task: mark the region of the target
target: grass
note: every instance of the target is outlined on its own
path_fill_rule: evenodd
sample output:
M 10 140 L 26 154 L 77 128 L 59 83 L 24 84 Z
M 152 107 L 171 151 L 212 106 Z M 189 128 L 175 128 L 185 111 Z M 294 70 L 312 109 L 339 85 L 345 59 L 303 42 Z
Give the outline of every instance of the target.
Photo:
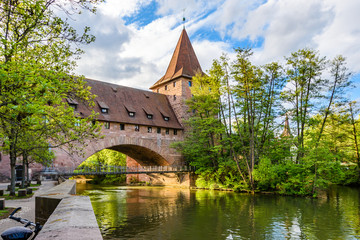
M 17 196 L 11 196 L 8 194 L 3 194 L 5 195 L 0 197 L 5 198 L 5 200 L 10 200 L 25 199 L 30 198 L 32 197 L 34 193 L 30 194 L 27 194 L 29 195 L 18 197 L 20 196 L 15 195 Z
M 14 209 L 15 208 L 5 208 L 4 210 L 0 210 L 0 220 L 3 219 L 7 218 Z
M 16 196 L 10 196 L 9 194 L 5 194 L 2 196 L 0 196 L 0 198 L 4 198 L 6 200 L 10 200 L 25 199 L 30 198 L 34 195 L 34 191 L 38 190 L 39 189 L 32 186 L 40 186 L 37 184 L 31 184 L 31 185 L 33 192 L 32 194 L 27 194 L 26 196 L 22 196 L 22 197 L 17 196 L 17 194 L 16 192 Z M 18 188 L 16 188 L 15 191 L 18 191 Z

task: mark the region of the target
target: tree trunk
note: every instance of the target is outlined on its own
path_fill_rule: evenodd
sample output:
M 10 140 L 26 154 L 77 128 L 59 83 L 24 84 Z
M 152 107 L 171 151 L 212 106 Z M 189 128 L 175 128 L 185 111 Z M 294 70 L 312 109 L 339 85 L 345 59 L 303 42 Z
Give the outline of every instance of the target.
M 26 178 L 28 183 L 31 183 L 29 171 L 29 162 L 27 159 L 26 164 Z
M 15 171 L 16 163 L 16 154 L 15 150 L 12 145 L 10 148 L 10 158 L 11 176 L 11 181 L 10 196 L 15 196 L 15 192 L 16 174 L 16 169 Z
M 26 178 L 26 171 L 25 173 L 26 169 L 27 155 L 26 153 L 23 153 L 22 169 L 22 175 L 21 188 L 25 188 L 26 186 L 25 187 L 26 180 L 25 182 Z
M 358 168 L 360 168 L 360 156 L 358 143 L 357 138 L 357 133 L 356 124 L 353 111 L 351 102 L 349 105 L 349 108 L 351 116 L 351 122 L 353 130 L 354 142 L 356 153 L 358 165 Z

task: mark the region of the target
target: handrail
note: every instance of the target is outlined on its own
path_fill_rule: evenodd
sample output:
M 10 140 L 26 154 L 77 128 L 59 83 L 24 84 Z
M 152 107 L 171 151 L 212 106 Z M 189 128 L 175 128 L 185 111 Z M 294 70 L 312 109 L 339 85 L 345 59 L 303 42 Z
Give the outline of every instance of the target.
M 64 168 L 58 168 L 57 170 L 58 174 L 63 176 L 86 175 L 104 175 L 131 174 L 154 173 L 171 173 L 190 172 L 194 172 L 196 167 L 188 166 L 149 166 L 129 167 L 121 166 L 101 165 L 103 166 L 98 166 L 90 168 L 91 167 L 83 167 L 78 169 Z

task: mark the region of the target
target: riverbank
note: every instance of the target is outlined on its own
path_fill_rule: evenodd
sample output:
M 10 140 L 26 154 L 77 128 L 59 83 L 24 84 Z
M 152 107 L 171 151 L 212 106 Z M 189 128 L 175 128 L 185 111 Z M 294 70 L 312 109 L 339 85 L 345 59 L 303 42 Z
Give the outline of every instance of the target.
M 42 194 L 47 191 L 53 187 L 54 187 L 57 182 L 55 181 L 44 181 L 41 183 L 43 184 L 38 187 L 39 188 L 34 194 L 31 198 L 12 200 L 6 200 L 5 205 L 6 207 L 13 208 L 21 207 L 22 209 L 16 215 L 16 216 L 27 219 L 31 221 L 35 222 L 35 197 Z M 11 227 L 19 226 L 23 226 L 23 225 L 13 220 L 11 220 L 7 218 L 8 219 L 1 219 L 0 222 L 0 233 Z M 6 189 L 6 186 L 10 184 L 8 183 L 0 183 L 0 189 Z

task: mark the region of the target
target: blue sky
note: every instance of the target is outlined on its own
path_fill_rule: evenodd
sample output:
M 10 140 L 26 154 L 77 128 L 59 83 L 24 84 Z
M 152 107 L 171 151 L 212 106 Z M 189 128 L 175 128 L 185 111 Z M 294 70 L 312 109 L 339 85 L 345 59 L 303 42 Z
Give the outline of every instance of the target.
M 79 26 L 89 25 L 97 39 L 95 43 L 85 47 L 86 54 L 78 62 L 77 72 L 90 78 L 132 87 L 147 89 L 160 78 L 165 72 L 182 29 L 182 17 L 186 18 L 186 28 L 203 70 L 209 69 L 213 59 L 218 58 L 223 52 L 233 58 L 233 48 L 240 47 L 252 47 L 254 52 L 253 61 L 256 65 L 276 61 L 284 61 L 284 57 L 297 50 L 306 47 L 318 50 L 321 55 L 331 59 L 337 55 L 342 54 L 347 58 L 348 67 L 354 75 L 353 79 L 358 87 L 351 92 L 351 98 L 355 99 L 360 97 L 358 90 L 360 86 L 360 24 L 360 0 L 212 0 L 108 0 L 98 6 L 98 11 L 96 15 L 84 14 L 77 19 L 75 24 Z

